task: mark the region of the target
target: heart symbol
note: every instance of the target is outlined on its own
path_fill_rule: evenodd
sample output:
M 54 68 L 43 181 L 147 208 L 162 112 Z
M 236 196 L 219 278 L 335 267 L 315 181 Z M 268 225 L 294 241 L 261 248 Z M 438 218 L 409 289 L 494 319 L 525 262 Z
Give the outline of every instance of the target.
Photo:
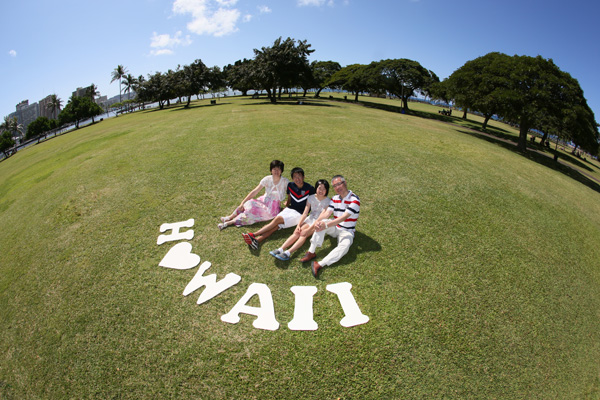
M 164 257 L 159 264 L 159 266 L 181 270 L 189 269 L 197 266 L 200 262 L 200 258 L 198 255 L 191 253 L 192 247 L 191 243 L 183 242 L 184 243 L 179 243 L 173 246 Z

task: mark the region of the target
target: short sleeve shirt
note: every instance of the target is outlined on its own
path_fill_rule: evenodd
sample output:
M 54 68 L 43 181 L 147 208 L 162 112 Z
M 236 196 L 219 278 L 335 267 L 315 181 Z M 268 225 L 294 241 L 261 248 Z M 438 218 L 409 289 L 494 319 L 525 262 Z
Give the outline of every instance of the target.
M 268 175 L 263 178 L 260 183 L 265 189 L 265 200 L 269 200 L 271 201 L 276 200 L 281 202 L 285 199 L 286 191 L 289 181 L 287 178 L 281 177 L 278 184 L 276 186 L 273 182 L 273 175 Z
M 310 204 L 310 211 L 309 218 L 317 219 L 323 210 L 327 208 L 330 203 L 330 199 L 327 197 L 320 201 L 317 199 L 316 195 L 312 195 L 308 197 L 308 204 Z
M 306 203 L 309 196 L 315 193 L 315 190 L 313 186 L 305 182 L 300 189 L 293 181 L 288 184 L 287 188 L 287 192 L 290 197 L 290 204 L 288 207 L 296 211 L 300 214 L 303 213 L 306 206 Z

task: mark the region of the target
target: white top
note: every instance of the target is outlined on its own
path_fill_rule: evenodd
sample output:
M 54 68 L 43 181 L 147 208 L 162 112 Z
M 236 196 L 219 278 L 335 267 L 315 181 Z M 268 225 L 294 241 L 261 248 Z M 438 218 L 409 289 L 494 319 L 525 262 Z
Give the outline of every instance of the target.
M 330 199 L 327 197 L 320 201 L 317 198 L 315 194 L 309 196 L 307 200 L 310 205 L 310 212 L 308 218 L 312 218 L 316 220 L 323 210 L 328 207 L 330 203 Z
M 265 201 L 271 201 L 276 200 L 281 202 L 285 199 L 286 195 L 286 190 L 289 183 L 288 179 L 281 176 L 279 182 L 276 186 L 273 182 L 273 175 L 268 175 L 261 180 L 260 183 L 261 186 L 265 187 Z

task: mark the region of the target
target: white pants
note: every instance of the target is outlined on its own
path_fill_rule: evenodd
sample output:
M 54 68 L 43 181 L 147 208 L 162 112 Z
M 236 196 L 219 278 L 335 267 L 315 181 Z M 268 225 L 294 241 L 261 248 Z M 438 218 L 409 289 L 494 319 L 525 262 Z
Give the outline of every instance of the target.
M 353 234 L 345 230 L 333 226 L 319 232 L 315 231 L 311 239 L 311 245 L 308 251 L 314 253 L 317 247 L 321 247 L 326 234 L 335 238 L 337 238 L 338 245 L 321 261 L 318 263 L 322 266 L 328 266 L 340 260 L 349 250 L 353 242 L 354 236 Z

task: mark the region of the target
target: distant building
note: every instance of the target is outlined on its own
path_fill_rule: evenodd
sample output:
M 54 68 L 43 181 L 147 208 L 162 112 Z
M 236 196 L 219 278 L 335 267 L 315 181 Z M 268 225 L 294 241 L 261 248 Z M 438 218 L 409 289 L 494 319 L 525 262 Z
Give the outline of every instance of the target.
M 83 88 L 80 87 L 76 89 L 77 90 L 72 93 L 72 96 L 77 97 L 84 97 L 87 95 L 87 91 L 89 87 L 90 86 Z
M 43 99 L 39 101 L 39 112 L 40 116 L 45 117 L 49 119 L 53 119 L 54 117 L 54 112 L 49 106 L 51 102 L 52 95 L 49 95 Z M 57 111 L 57 116 L 60 112 L 60 109 L 58 110 Z
M 16 117 L 18 122 L 23 128 L 23 135 L 27 132 L 27 128 L 30 123 L 37 119 L 40 115 L 40 108 L 38 103 L 34 103 L 30 105 L 28 100 L 25 100 L 16 105 L 16 112 L 9 114 L 9 118 Z

